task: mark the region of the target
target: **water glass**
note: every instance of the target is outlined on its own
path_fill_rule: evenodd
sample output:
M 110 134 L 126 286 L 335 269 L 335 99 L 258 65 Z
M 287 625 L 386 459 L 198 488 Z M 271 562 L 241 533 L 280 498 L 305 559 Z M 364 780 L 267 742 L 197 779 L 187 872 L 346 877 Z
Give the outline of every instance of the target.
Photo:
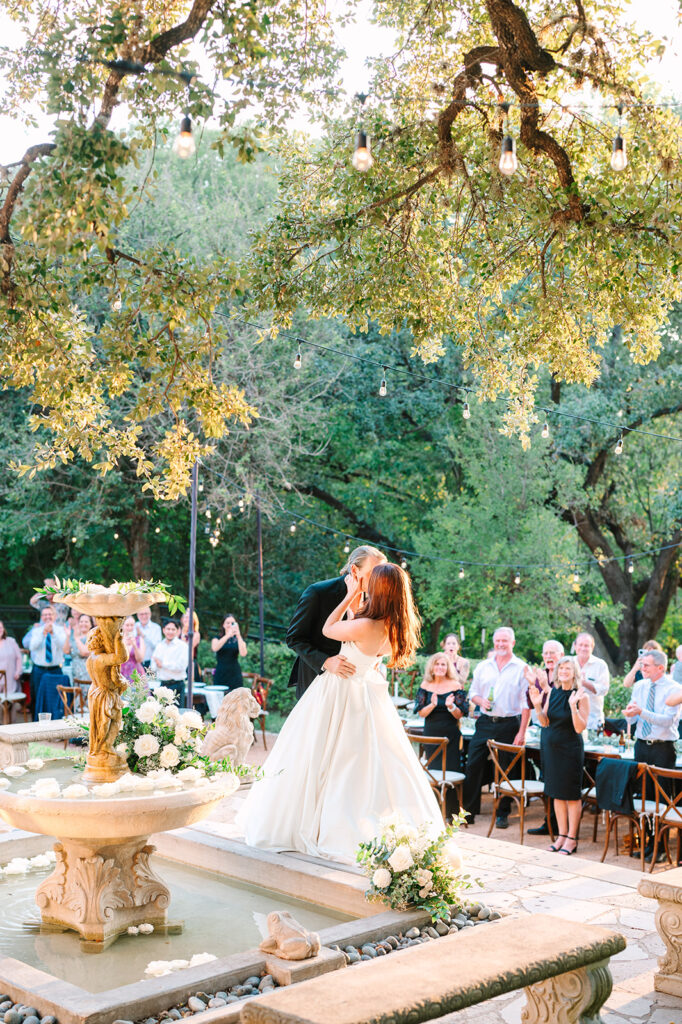
M 38 721 L 42 722 L 43 721 L 51 721 L 52 717 L 52 713 L 39 713 L 38 716 Z

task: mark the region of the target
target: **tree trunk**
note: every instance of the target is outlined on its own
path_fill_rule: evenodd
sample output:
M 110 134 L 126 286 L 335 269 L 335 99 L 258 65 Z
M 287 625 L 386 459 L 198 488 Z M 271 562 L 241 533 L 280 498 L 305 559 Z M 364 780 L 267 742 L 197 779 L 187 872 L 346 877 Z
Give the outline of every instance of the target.
M 129 526 L 126 541 L 126 545 L 131 561 L 133 578 L 139 580 L 152 578 L 151 560 L 149 545 L 149 520 L 145 499 L 136 494 L 133 511 L 129 520 Z
M 438 648 L 438 641 L 443 622 L 443 618 L 441 615 L 431 623 L 429 630 L 429 634 L 428 649 L 430 653 L 435 652 Z

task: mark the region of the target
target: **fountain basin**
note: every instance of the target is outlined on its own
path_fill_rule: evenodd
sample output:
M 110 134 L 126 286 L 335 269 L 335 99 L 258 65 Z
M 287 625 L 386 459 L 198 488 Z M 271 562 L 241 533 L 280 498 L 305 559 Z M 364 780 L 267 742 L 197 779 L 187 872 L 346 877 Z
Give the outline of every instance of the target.
M 224 787 L 218 791 L 206 785 L 190 785 L 181 790 L 137 795 L 126 793 L 104 798 L 88 797 L 83 799 L 45 798 L 18 791 L 42 778 L 56 777 L 58 781 L 83 781 L 70 763 L 53 763 L 41 770 L 13 779 L 10 788 L 0 792 L 0 817 L 9 824 L 24 831 L 56 836 L 58 840 L 54 847 L 57 860 L 54 872 L 37 888 L 36 901 L 41 911 L 43 925 L 59 930 L 72 929 L 80 934 L 85 952 L 99 952 L 132 925 L 151 923 L 158 928 L 166 927 L 170 892 L 164 881 L 154 873 L 149 859 L 155 848 L 147 842 L 150 834 L 185 827 L 206 818 L 228 793 Z M 240 782 L 235 775 L 233 791 Z
M 71 595 L 59 596 L 59 601 L 79 612 L 95 617 L 127 617 L 151 606 L 152 604 L 165 601 L 166 597 L 163 593 L 144 593 L 136 592 L 122 593 L 112 592 L 105 588 L 101 587 L 96 590 L 94 586 L 90 592 L 84 591 Z

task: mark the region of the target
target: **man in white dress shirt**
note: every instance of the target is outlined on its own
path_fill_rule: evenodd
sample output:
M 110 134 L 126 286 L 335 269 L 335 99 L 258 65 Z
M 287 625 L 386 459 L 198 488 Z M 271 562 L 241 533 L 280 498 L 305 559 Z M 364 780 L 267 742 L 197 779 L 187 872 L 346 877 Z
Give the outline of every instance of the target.
M 587 728 L 594 731 L 604 725 L 604 698 L 609 689 L 610 681 L 609 671 L 606 662 L 593 654 L 595 642 L 593 637 L 588 633 L 582 632 L 576 637 L 575 646 L 575 659 L 581 674 L 582 685 L 587 694 L 589 701 L 589 714 Z
M 527 702 L 527 682 L 524 675 L 525 663 L 514 655 L 515 633 L 510 627 L 500 627 L 493 635 L 494 656 L 480 663 L 475 669 L 468 699 L 480 709 L 475 731 L 469 745 L 464 786 L 464 806 L 471 822 L 480 811 L 481 788 L 484 783 L 489 762 L 488 740 L 517 745 L 523 744 L 530 716 L 530 709 Z M 497 828 L 507 828 L 511 801 L 506 799 L 498 804 Z
M 674 693 L 679 693 L 680 687 L 667 673 L 668 658 L 664 651 L 650 650 L 641 655 L 641 670 L 643 678 L 633 686 L 632 697 L 624 712 L 625 717 L 629 719 L 638 718 L 635 734 L 634 758 L 637 762 L 674 770 L 676 762 L 675 742 L 678 737 L 678 726 L 682 705 L 670 707 L 666 704 L 666 699 Z M 651 834 L 647 823 L 648 842 L 645 851 L 645 857 L 650 858 L 652 854 Z M 653 798 L 653 793 L 647 792 L 647 798 Z
M 149 608 L 141 610 L 137 615 L 136 635 L 144 641 L 145 646 L 144 650 L 143 665 L 146 669 L 150 669 L 153 653 L 155 648 L 162 640 L 162 634 L 161 627 L 151 619 L 151 612 Z
M 168 620 L 163 629 L 164 639 L 156 646 L 153 652 L 151 668 L 161 684 L 177 693 L 179 706 L 183 706 L 185 698 L 185 684 L 188 662 L 188 645 L 179 638 L 178 624 L 173 620 Z

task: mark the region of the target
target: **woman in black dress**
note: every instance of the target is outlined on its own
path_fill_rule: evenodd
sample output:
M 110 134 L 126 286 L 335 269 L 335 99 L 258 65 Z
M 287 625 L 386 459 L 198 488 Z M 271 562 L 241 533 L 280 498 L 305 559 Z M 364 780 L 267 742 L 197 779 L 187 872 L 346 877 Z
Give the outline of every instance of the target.
M 443 653 L 437 653 L 430 658 L 426 664 L 424 678 L 415 700 L 415 709 L 424 722 L 424 736 L 448 737 L 446 764 L 447 771 L 460 771 L 460 744 L 461 736 L 458 719 L 468 714 L 469 703 L 461 682 L 449 657 Z M 451 791 L 448 795 L 448 804 L 454 795 Z
M 221 637 L 212 639 L 211 646 L 216 655 L 216 667 L 214 675 L 214 685 L 220 685 L 231 691 L 244 685 L 241 668 L 238 661 L 239 657 L 245 657 L 247 653 L 247 646 L 241 635 L 236 619 L 231 613 L 225 617 L 223 624 L 223 633 Z
M 589 702 L 585 691 L 581 688 L 579 670 L 573 658 L 567 656 L 559 659 L 556 670 L 556 681 L 549 691 L 549 701 L 544 701 L 542 691 L 533 687 L 528 690 L 542 727 L 541 750 L 545 795 L 552 798 L 559 831 L 556 841 L 549 849 L 569 856 L 577 850 L 577 831 L 580 819 L 584 755 L 584 742 L 581 734 L 586 730 L 589 711 Z

